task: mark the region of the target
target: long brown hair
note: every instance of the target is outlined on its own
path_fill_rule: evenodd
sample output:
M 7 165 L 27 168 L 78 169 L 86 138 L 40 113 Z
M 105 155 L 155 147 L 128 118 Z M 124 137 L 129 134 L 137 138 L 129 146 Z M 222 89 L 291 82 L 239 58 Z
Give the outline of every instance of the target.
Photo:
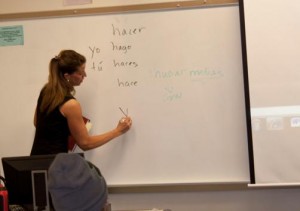
M 42 95 L 43 96 L 40 108 L 40 111 L 49 113 L 62 103 L 65 97 L 71 95 L 75 93 L 74 87 L 65 79 L 64 74 L 66 73 L 71 74 L 78 70 L 78 68 L 86 62 L 86 58 L 82 55 L 73 50 L 62 50 L 58 56 L 56 56 L 50 60 L 48 81 L 43 88 Z

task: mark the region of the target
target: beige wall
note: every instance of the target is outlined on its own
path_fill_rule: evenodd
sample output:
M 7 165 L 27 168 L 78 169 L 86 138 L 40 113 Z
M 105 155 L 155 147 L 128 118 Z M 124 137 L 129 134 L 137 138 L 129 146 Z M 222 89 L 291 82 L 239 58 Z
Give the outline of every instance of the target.
M 299 211 L 300 204 L 299 200 L 300 194 L 300 189 L 263 189 L 259 190 L 235 191 L 211 191 L 189 192 L 165 193 L 137 194 L 115 194 L 111 195 L 109 201 L 111 202 L 113 210 L 132 209 L 157 208 L 168 208 L 174 211 Z
M 174 0 L 92 0 L 92 4 L 86 4 L 78 6 L 64 6 L 64 0 L 8 0 L 0 0 L 0 14 L 14 13 L 23 12 L 29 12 L 46 11 L 61 10 L 81 8 L 88 8 L 103 7 L 116 6 L 125 5 L 144 4 L 153 3 L 170 2 L 174 2 Z M 188 0 L 184 0 L 182 1 L 186 1 Z

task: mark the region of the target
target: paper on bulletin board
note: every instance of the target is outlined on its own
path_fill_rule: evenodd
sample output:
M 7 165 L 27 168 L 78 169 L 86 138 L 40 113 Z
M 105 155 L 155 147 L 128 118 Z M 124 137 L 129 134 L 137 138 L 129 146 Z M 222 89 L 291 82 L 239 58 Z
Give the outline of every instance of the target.
M 3 26 L 5 27 L 0 27 L 0 46 L 11 46 L 20 45 L 24 45 L 24 39 L 23 26 Z
M 92 0 L 64 0 L 64 6 L 77 5 L 87 4 L 91 4 L 92 2 Z

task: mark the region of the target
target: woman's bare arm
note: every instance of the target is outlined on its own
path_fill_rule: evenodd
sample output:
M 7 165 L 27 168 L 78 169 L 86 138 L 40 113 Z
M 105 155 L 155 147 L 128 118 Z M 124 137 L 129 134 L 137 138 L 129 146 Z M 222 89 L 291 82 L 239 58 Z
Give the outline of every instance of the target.
M 73 99 L 66 102 L 60 109 L 63 114 L 67 119 L 69 128 L 71 133 L 75 140 L 77 145 L 83 150 L 88 150 L 96 148 L 127 132 L 130 129 L 132 122 L 130 117 L 123 118 L 123 120 L 118 123 L 116 127 L 110 131 L 98 135 L 92 136 L 89 135 L 87 129 L 83 120 L 81 107 L 78 101 Z

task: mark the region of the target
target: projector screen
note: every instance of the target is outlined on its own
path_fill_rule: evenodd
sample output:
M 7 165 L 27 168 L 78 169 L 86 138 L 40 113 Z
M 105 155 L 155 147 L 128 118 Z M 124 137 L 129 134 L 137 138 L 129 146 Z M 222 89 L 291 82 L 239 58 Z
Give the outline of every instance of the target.
M 243 44 L 243 57 L 245 76 L 247 109 L 248 115 L 248 129 L 250 152 L 251 183 L 258 185 L 283 185 L 300 184 L 300 74 L 300 0 L 281 1 L 277 0 L 262 0 L 258 1 L 248 0 L 240 0 L 241 22 L 241 29 Z

